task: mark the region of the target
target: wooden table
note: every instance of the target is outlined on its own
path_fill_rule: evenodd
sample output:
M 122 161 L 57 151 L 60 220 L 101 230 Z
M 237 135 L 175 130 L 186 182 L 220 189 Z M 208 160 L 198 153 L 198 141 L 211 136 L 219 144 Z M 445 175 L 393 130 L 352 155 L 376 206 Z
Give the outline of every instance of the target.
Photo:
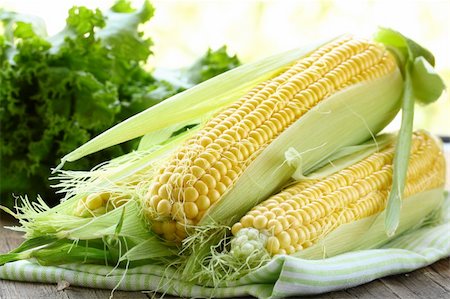
M 336 299 L 377 298 L 381 299 L 394 298 L 423 299 L 450 299 L 450 257 L 439 261 L 425 268 L 420 269 L 407 274 L 395 275 L 379 279 L 363 285 L 345 290 L 312 297 L 309 298 L 322 299 L 328 298 Z M 96 299 L 110 298 L 110 290 L 104 290 L 75 287 L 71 286 L 58 292 L 56 285 L 52 284 L 27 283 L 21 282 L 0 280 L 0 299 L 33 299 L 42 298 L 51 299 L 55 298 L 60 299 L 81 299 L 85 298 Z M 3 216 L 0 220 L 0 253 L 8 252 L 18 246 L 23 240 L 20 233 L 11 231 L 3 228 L 6 225 L 15 225 L 14 219 L 1 214 Z M 126 298 L 140 299 L 143 298 L 152 298 L 152 295 L 139 292 L 129 292 L 117 291 L 113 293 L 115 299 Z M 446 189 L 450 190 L 450 146 L 446 145 L 445 151 L 447 162 L 447 178 Z M 167 295 L 165 298 L 174 298 Z

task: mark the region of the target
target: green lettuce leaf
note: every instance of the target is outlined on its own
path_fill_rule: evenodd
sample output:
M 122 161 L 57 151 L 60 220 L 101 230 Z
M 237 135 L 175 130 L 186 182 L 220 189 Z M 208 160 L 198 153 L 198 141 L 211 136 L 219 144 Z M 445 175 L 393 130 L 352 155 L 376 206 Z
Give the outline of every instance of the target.
M 218 75 L 226 71 L 234 68 L 240 65 L 240 62 L 236 55 L 232 56 L 228 54 L 226 45 L 216 50 L 208 49 L 208 51 L 201 57 L 189 68 L 184 72 L 184 78 L 186 78 L 188 82 L 194 85 L 200 83 Z
M 152 53 L 151 48 L 153 42 L 140 31 L 140 25 L 145 23 L 152 17 L 154 10 L 149 1 L 144 1 L 141 7 L 134 9 L 127 0 L 119 0 L 107 11 L 93 10 L 83 7 L 74 7 L 69 10 L 65 28 L 55 35 L 48 37 L 44 21 L 36 17 L 0 10 L 0 21 L 4 31 L 0 36 L 0 171 L 2 178 L 0 182 L 0 204 L 12 208 L 15 195 L 29 194 L 29 198 L 35 198 L 39 194 L 54 204 L 57 199 L 50 187 L 51 168 L 56 166 L 60 158 L 120 121 L 148 108 L 189 87 L 171 83 L 171 80 L 158 79 L 143 67 Z M 101 153 L 67 165 L 71 169 L 89 169 L 100 163 L 131 151 L 137 147 L 138 141 L 132 141 L 106 150 Z M 226 63 L 226 56 L 219 59 L 210 59 L 206 63 L 221 63 L 220 73 L 234 66 L 236 61 Z M 208 71 L 208 76 L 214 75 Z

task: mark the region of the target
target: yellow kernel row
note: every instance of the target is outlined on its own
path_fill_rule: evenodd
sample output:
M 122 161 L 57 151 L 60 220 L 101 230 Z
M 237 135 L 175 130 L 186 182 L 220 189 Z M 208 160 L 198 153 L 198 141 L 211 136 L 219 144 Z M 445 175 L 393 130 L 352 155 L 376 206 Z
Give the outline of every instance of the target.
M 308 183 L 301 182 L 290 187 L 256 206 L 231 228 L 234 236 L 243 228 L 254 228 L 270 236 L 265 247 L 270 254 L 292 253 L 295 248 L 306 248 L 317 242 L 320 238 L 340 225 L 364 218 L 382 211 L 386 205 L 392 178 L 392 158 L 394 151 L 394 145 L 390 145 L 380 152 L 375 153 L 359 162 L 324 179 Z M 443 185 L 445 178 L 445 162 L 439 147 L 426 133 L 419 132 L 413 134 L 413 141 L 408 170 L 405 197 Z M 347 181 L 344 177 L 352 177 Z

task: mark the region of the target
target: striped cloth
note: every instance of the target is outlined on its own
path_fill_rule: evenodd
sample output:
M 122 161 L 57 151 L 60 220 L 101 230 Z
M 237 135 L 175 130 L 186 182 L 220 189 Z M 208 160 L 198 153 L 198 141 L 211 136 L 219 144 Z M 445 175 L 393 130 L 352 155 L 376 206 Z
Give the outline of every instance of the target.
M 288 256 L 278 256 L 266 265 L 236 281 L 224 283 L 219 288 L 210 288 L 183 282 L 177 279 L 177 274 L 159 266 L 146 265 L 126 270 L 103 266 L 91 265 L 66 265 L 57 267 L 43 266 L 27 261 L 19 261 L 6 264 L 0 267 L 0 279 L 53 283 L 65 280 L 72 285 L 96 288 L 115 289 L 133 291 L 143 290 L 152 291 L 185 297 L 240 297 L 249 295 L 261 298 L 274 298 L 318 294 L 347 288 L 363 284 L 384 276 L 408 272 L 426 266 L 450 255 L 450 226 L 449 215 L 450 197 L 447 195 L 442 214 L 443 218 L 439 225 L 423 227 L 403 235 L 385 244 L 382 248 L 350 252 L 333 257 L 319 260 L 309 260 Z

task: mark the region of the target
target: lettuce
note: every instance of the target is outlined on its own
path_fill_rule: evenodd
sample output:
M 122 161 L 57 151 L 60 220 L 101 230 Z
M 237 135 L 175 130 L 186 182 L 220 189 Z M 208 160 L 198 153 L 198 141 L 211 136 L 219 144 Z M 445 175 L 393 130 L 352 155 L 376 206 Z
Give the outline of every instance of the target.
M 189 87 L 157 78 L 143 67 L 151 54 L 152 40 L 144 36 L 138 27 L 149 20 L 154 14 L 154 7 L 146 0 L 139 9 L 133 9 L 127 1 L 120 0 L 107 11 L 91 10 L 85 7 L 74 7 L 69 10 L 65 29 L 52 36 L 48 36 L 44 21 L 36 17 L 0 10 L 0 20 L 3 25 L 3 33 L 0 37 L 0 168 L 0 204 L 12 207 L 13 194 L 22 195 L 26 193 L 33 199 L 38 194 L 55 203 L 54 192 L 49 191 L 51 168 L 58 164 L 61 157 L 115 124 Z M 137 143 L 125 143 L 67 166 L 72 169 L 88 169 L 101 162 L 126 153 L 135 147 Z M 210 60 L 198 63 L 199 70 L 191 70 L 189 77 L 209 67 L 216 70 L 215 75 L 239 64 L 237 57 L 230 57 L 221 50 L 219 60 Z M 208 78 L 214 73 L 199 75 L 195 83 Z

